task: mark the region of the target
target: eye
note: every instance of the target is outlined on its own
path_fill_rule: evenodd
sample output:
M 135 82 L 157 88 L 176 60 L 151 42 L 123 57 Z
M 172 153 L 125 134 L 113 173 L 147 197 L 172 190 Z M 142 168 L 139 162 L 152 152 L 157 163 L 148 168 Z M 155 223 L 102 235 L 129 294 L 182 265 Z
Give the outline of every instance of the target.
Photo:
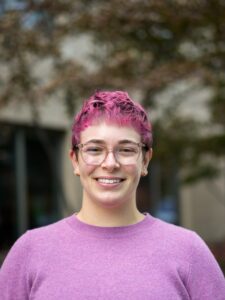
M 118 152 L 123 155 L 133 155 L 137 153 L 138 152 L 138 148 L 134 146 L 122 146 L 118 148 Z
M 93 155 L 97 155 L 103 153 L 104 149 L 103 147 L 92 145 L 85 145 L 87 146 L 83 147 L 83 151 L 87 154 Z

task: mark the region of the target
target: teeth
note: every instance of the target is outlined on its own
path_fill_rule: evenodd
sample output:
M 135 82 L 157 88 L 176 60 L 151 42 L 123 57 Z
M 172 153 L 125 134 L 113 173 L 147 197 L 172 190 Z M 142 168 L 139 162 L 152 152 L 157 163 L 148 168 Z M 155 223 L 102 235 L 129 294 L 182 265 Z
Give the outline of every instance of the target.
M 98 182 L 102 183 L 111 184 L 118 183 L 122 180 L 118 179 L 107 179 L 101 178 L 96 180 L 98 180 Z

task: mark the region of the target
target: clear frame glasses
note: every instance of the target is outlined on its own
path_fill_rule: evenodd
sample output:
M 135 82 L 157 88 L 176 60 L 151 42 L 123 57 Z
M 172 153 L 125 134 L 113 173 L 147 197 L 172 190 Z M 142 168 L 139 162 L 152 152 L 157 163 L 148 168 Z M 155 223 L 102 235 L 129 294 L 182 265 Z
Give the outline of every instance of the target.
M 112 152 L 117 162 L 123 165 L 135 164 L 140 154 L 143 149 L 146 149 L 146 145 L 142 143 L 128 142 L 123 143 L 119 144 L 113 149 L 108 149 L 105 144 L 92 142 L 91 141 L 86 143 L 77 145 L 73 148 L 80 150 L 81 156 L 84 162 L 89 165 L 101 165 L 105 160 L 109 152 Z

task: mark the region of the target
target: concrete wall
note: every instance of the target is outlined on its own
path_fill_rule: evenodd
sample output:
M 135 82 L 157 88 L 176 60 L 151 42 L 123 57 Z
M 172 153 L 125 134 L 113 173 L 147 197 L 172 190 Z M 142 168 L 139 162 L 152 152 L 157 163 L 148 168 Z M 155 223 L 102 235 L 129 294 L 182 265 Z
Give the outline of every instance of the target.
M 68 211 L 65 211 L 64 214 L 72 213 L 76 211 L 79 211 L 81 205 L 82 195 L 82 190 L 79 178 L 73 173 L 73 169 L 69 156 L 70 147 L 71 143 L 71 133 L 68 131 L 65 137 L 64 145 L 62 151 L 62 160 L 63 180 L 63 184 L 68 206 Z
M 181 187 L 180 193 L 181 197 L 180 205 L 181 221 L 181 225 L 196 231 L 206 240 L 211 241 L 216 241 L 225 238 L 225 161 L 221 162 L 223 173 L 220 179 L 216 181 L 206 181 L 187 187 Z M 82 190 L 79 179 L 73 173 L 73 169 L 69 159 L 69 155 L 72 118 L 68 116 L 65 105 L 61 99 L 60 94 L 59 97 L 50 97 L 48 101 L 44 103 L 38 103 L 37 108 L 40 114 L 39 125 L 48 129 L 62 129 L 65 133 L 65 140 L 64 138 L 61 154 L 61 168 L 63 176 L 63 182 L 64 190 L 68 204 L 69 212 L 65 210 L 65 214 L 79 210 L 81 204 L 82 194 Z M 20 104 L 12 102 L 0 110 L 0 121 L 15 124 L 26 124 L 30 126 L 35 122 L 31 105 L 25 102 Z M 205 100 L 208 94 L 201 95 Z M 198 101 L 200 96 L 198 91 Z M 195 112 L 200 110 L 193 109 Z M 183 111 L 187 114 L 187 110 Z M 164 96 L 166 100 L 168 97 Z M 190 109 L 194 107 L 189 106 Z
M 219 241 L 225 239 L 225 174 L 224 170 L 225 162 L 221 162 L 222 170 L 222 174 L 220 178 L 216 180 L 206 180 L 191 186 L 183 187 L 180 192 L 181 196 L 180 209 L 182 226 L 186 227 L 198 232 L 203 239 L 210 242 Z

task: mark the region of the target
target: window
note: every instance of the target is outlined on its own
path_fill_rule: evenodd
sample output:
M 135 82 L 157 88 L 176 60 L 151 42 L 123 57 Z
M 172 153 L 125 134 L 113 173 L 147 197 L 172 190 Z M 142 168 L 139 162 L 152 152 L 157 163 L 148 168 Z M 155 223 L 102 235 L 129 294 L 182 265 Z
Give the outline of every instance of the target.
M 60 218 L 61 212 L 60 195 L 61 191 L 59 191 L 60 185 L 60 152 L 63 133 L 61 132 L 23 127 L 1 124 L 0 127 L 0 239 L 1 251 L 6 252 L 20 235 L 24 233 L 27 229 L 43 226 L 53 222 Z

